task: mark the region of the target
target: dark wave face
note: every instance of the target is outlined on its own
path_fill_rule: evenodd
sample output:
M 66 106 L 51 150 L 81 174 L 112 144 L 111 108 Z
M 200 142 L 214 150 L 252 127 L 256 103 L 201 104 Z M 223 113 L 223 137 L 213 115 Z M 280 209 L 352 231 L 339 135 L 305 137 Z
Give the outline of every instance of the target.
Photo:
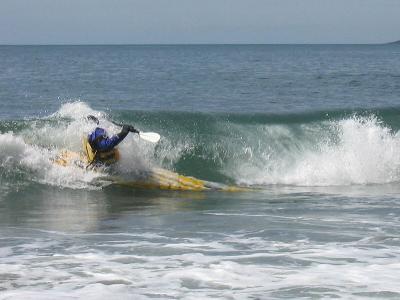
M 163 137 L 157 145 L 147 143 L 131 135 L 120 145 L 121 159 L 116 172 L 123 174 L 132 174 L 143 168 L 162 167 L 187 175 L 211 181 L 234 184 L 263 186 L 278 185 L 321 186 L 365 184 L 380 184 L 399 181 L 400 150 L 398 108 L 393 108 L 371 111 L 364 110 L 319 112 L 287 115 L 257 114 L 244 114 L 123 111 L 112 111 L 107 114 L 93 109 L 83 102 L 64 103 L 57 112 L 39 119 L 2 121 L 0 125 L 1 155 L 1 179 L 5 187 L 23 185 L 35 182 L 65 187 L 80 188 L 100 188 L 97 179 L 108 174 L 85 171 L 75 167 L 62 167 L 54 165 L 51 161 L 62 149 L 81 151 L 81 139 L 96 126 L 85 119 L 86 114 L 94 114 L 100 118 L 101 124 L 111 134 L 118 132 L 119 128 L 112 124 L 111 120 L 134 125 L 142 131 L 156 131 Z

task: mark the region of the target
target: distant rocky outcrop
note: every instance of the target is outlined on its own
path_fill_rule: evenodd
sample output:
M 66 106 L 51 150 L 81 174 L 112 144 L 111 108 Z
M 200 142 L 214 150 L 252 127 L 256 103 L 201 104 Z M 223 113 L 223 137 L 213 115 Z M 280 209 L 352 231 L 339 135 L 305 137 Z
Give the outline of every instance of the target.
M 400 45 L 400 40 L 399 40 L 397 41 L 396 41 L 388 43 L 389 44 L 395 44 Z

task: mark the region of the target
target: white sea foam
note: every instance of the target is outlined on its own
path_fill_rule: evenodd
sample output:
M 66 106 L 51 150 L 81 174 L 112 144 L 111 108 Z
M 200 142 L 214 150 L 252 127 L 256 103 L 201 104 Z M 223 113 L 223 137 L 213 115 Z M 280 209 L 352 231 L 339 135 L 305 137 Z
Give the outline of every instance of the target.
M 123 247 L 114 247 L 119 241 L 102 239 L 102 244 L 77 247 L 70 247 L 41 239 L 31 239 L 29 246 L 22 244 L 15 247 L 12 255 L 6 254 L 12 252 L 6 247 L 0 248 L 1 252 L 5 254 L 0 263 L 1 276 L 8 279 L 0 282 L 0 288 L 6 289 L 0 295 L 0 299 L 20 299 L 24 297 L 37 297 L 44 292 L 44 296 L 57 298 L 70 297 L 93 299 L 102 299 L 132 297 L 147 298 L 214 299 L 244 299 L 250 297 L 294 297 L 300 293 L 304 295 L 346 297 L 356 298 L 369 293 L 400 293 L 398 282 L 400 252 L 397 246 L 373 247 L 355 242 L 317 244 L 306 240 L 295 240 L 289 243 L 273 242 L 260 238 L 253 240 L 243 235 L 231 235 L 213 243 L 199 238 L 175 238 L 173 243 L 168 243 L 166 236 L 164 245 L 159 243 L 159 236 L 143 245 L 140 240 L 125 244 L 121 241 Z M 18 291 L 13 290 L 14 285 L 19 285 Z
M 364 118 L 355 116 L 344 120 L 327 122 L 324 126 L 312 124 L 302 128 L 303 137 L 297 139 L 291 131 L 285 133 L 284 128 L 271 134 L 271 128 L 267 128 L 265 135 L 260 137 L 263 141 L 264 145 L 271 144 L 245 161 L 236 162 L 232 172 L 239 183 L 252 184 L 283 184 L 309 186 L 319 186 L 365 184 L 380 184 L 400 181 L 400 133 L 394 133 L 375 117 Z M 276 143 L 290 142 L 287 146 L 276 147 Z
M 61 106 L 59 110 L 52 114 L 50 117 L 64 117 L 75 119 L 79 119 L 79 118 L 83 119 L 87 116 L 89 115 L 93 115 L 99 118 L 104 117 L 104 113 L 93 109 L 86 103 L 81 101 L 75 101 L 73 102 L 69 102 L 65 103 Z
M 0 134 L 0 161 L 2 172 L 6 172 L 10 177 L 17 172 L 25 174 L 30 180 L 63 187 L 82 188 L 94 188 L 90 183 L 101 174 L 84 170 L 76 167 L 72 167 L 66 168 L 52 163 L 51 159 L 55 157 L 58 151 L 53 149 L 42 148 L 34 145 L 27 144 L 22 137 L 10 132 L 4 134 Z

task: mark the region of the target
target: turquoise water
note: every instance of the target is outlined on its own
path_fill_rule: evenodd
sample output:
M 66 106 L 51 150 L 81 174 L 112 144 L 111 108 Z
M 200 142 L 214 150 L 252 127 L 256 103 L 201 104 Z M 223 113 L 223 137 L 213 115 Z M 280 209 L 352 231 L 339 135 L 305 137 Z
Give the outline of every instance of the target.
M 400 104 L 400 48 L 395 45 L 377 46 L 359 45 L 261 46 L 198 46 L 0 46 L 0 102 L 2 106 L 0 113 L 0 299 L 110 299 L 205 299 L 336 298 L 399 298 L 400 242 L 398 232 L 400 224 Z M 84 119 L 87 114 L 97 115 L 110 134 L 119 130 L 109 120 L 133 124 L 141 130 L 159 132 L 163 138 L 155 146 L 130 135 L 120 146 L 122 158 L 114 171 L 128 178 L 147 168 L 160 167 L 213 182 L 251 187 L 253 191 L 237 193 L 211 192 L 180 192 L 134 189 L 110 184 L 105 173 L 88 172 L 75 167 L 63 168 L 50 162 L 61 149 L 80 150 L 81 138 L 94 127 Z

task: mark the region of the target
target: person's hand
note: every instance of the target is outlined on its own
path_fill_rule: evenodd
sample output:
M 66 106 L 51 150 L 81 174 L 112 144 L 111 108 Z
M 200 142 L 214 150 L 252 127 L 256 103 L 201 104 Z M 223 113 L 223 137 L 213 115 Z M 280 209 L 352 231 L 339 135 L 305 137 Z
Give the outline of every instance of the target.
M 96 117 L 92 115 L 88 115 L 87 118 L 87 120 L 94 122 L 98 125 L 99 123 L 99 119 Z
M 128 130 L 131 132 L 135 133 L 139 133 L 139 131 L 134 128 L 134 127 L 130 125 L 126 125 L 128 126 Z
M 128 125 L 123 125 L 122 128 L 122 132 L 125 132 L 126 134 L 130 132 L 137 133 L 138 133 L 140 132 L 133 127 L 134 126 Z

